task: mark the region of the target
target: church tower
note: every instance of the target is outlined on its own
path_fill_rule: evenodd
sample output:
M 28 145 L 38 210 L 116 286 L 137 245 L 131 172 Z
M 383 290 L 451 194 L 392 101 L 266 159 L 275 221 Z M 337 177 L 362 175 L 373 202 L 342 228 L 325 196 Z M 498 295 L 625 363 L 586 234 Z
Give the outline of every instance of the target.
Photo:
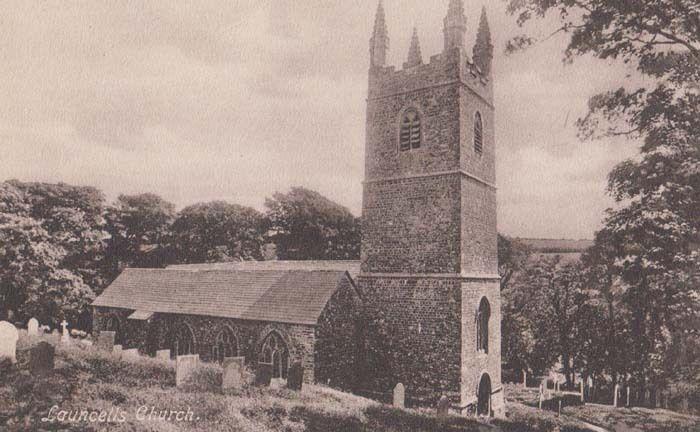
M 357 282 L 366 305 L 366 379 L 362 386 L 370 392 L 388 395 L 397 383 L 405 384 L 407 401 L 430 405 L 445 394 L 466 413 L 503 414 L 504 407 L 501 383 L 500 300 L 497 254 L 494 112 L 491 64 L 493 53 L 485 11 L 482 15 L 472 61 L 464 45 L 468 22 L 477 20 L 479 16 L 467 18 L 462 0 L 450 0 L 444 24 L 444 51 L 423 62 L 417 31 L 413 32 L 409 54 L 402 70 L 386 65 L 389 38 L 381 1 L 369 50 L 371 55 L 367 104 L 365 177 L 363 195 L 361 271 Z

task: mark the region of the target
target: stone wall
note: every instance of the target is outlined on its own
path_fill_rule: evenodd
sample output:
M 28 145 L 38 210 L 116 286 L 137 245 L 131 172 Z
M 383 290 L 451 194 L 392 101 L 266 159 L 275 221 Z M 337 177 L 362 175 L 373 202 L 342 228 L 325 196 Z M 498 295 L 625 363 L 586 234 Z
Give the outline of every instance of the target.
M 330 299 L 319 319 L 315 335 L 315 377 L 318 382 L 327 384 L 345 390 L 355 390 L 358 380 L 358 349 L 362 341 L 358 329 L 361 307 L 361 301 L 355 288 L 348 279 L 344 278 L 339 288 Z
M 410 403 L 435 404 L 442 393 L 448 395 L 455 403 L 459 402 L 461 346 L 461 290 L 458 278 L 393 277 L 372 277 L 360 276 L 359 285 L 365 306 L 366 324 L 364 329 L 366 344 L 367 362 L 363 370 L 363 390 L 373 397 L 386 398 L 397 383 L 404 383 L 407 398 Z
M 110 308 L 94 308 L 94 332 L 98 333 L 103 327 L 108 316 L 117 316 L 120 320 L 120 326 L 123 331 L 124 348 L 138 348 L 140 352 L 150 355 L 161 349 L 171 349 L 171 342 L 168 338 L 168 332 L 181 323 L 185 323 L 193 330 L 195 341 L 196 352 L 203 361 L 212 361 L 212 348 L 220 331 L 227 325 L 234 333 L 238 341 L 239 355 L 246 357 L 246 364 L 254 368 L 257 363 L 262 343 L 270 332 L 277 331 L 288 345 L 290 365 L 293 361 L 301 361 L 305 371 L 304 378 L 306 382 L 314 382 L 314 353 L 315 333 L 314 326 L 241 320 L 222 318 L 186 315 L 156 314 L 148 321 L 126 320 L 132 311 Z

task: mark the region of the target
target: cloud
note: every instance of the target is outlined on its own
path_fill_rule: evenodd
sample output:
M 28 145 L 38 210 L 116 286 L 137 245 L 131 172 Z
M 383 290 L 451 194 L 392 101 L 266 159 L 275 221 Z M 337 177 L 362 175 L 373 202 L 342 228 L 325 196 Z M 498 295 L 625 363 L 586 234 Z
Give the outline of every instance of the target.
M 3 42 L 0 46 L 0 177 L 96 185 L 112 198 L 121 193 L 156 192 L 181 206 L 212 199 L 225 199 L 261 208 L 265 197 L 295 185 L 309 186 L 360 213 L 364 156 L 368 44 L 377 2 L 263 0 L 154 2 L 126 0 L 99 2 L 11 0 L 3 4 Z M 608 169 L 634 151 L 634 145 L 618 143 L 581 144 L 575 136 L 574 120 L 585 112 L 587 97 L 613 85 L 625 71 L 586 58 L 566 68 L 561 64 L 562 39 L 554 39 L 523 54 L 507 57 L 501 52 L 506 39 L 520 32 L 500 2 L 484 2 L 489 10 L 496 49 L 496 90 L 500 229 L 513 235 L 591 237 L 606 201 L 603 190 Z M 418 25 L 425 60 L 442 50 L 442 20 L 448 6 L 416 0 L 385 0 L 391 41 L 390 62 L 398 66 L 405 61 L 413 25 Z M 467 1 L 470 48 L 482 2 Z

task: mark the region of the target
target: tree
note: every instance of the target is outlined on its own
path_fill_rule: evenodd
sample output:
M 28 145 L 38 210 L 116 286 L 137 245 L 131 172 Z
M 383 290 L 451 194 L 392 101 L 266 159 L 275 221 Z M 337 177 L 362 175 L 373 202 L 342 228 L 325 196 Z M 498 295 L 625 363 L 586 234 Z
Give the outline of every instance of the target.
M 524 267 L 531 253 L 529 247 L 525 244 L 517 239 L 513 239 L 498 233 L 498 259 L 501 290 L 505 290 L 515 274 Z
M 185 208 L 178 214 L 172 226 L 172 241 L 171 245 L 176 261 L 182 263 L 203 263 L 240 260 L 262 260 L 263 232 L 263 217 L 259 212 L 251 208 L 219 201 L 196 204 Z
M 164 267 L 167 263 L 167 247 L 170 235 L 170 228 L 175 216 L 175 205 L 154 194 L 141 194 L 139 195 L 120 195 L 115 203 L 106 209 L 107 230 L 110 236 L 107 242 L 107 255 L 109 263 L 110 271 L 114 277 L 124 266 L 135 267 Z
M 617 59 L 634 65 L 645 80 L 644 87 L 632 88 L 625 82 L 620 88 L 593 97 L 589 104 L 589 113 L 577 122 L 582 139 L 593 139 L 605 136 L 624 136 L 643 141 L 640 158 L 623 162 L 612 171 L 609 177 L 608 193 L 617 200 L 617 208 L 609 210 L 604 229 L 604 243 L 611 246 L 606 268 L 620 280 L 619 312 L 627 321 L 631 337 L 629 363 L 635 383 L 643 390 L 651 380 L 657 385 L 681 369 L 669 348 L 677 344 L 679 339 L 692 334 L 687 327 L 697 322 L 693 319 L 677 319 L 699 311 L 697 288 L 687 281 L 697 272 L 697 257 L 700 234 L 700 102 L 700 13 L 696 0 L 662 0 L 633 2 L 620 0 L 510 0 L 509 10 L 519 15 L 519 24 L 555 11 L 559 15 L 560 25 L 555 31 L 570 34 L 565 56 L 568 62 L 581 55 L 590 54 L 602 59 Z M 509 46 L 510 50 L 533 43 L 532 37 L 524 36 L 515 39 Z
M 78 274 L 86 284 L 99 290 L 107 284 L 102 269 L 106 237 L 104 213 L 104 197 L 101 191 L 91 187 L 74 186 L 62 183 L 57 184 L 41 183 L 25 183 L 13 180 L 8 183 L 23 193 L 25 201 L 28 206 L 28 215 L 40 223 L 50 237 L 52 243 L 64 249 L 65 253 L 59 265 Z
M 324 197 L 319 193 L 303 188 L 298 187 L 285 194 L 277 193 L 271 198 L 266 200 L 267 211 L 266 216 L 271 240 L 276 244 L 278 258 L 284 260 L 330 260 L 359 259 L 361 233 L 360 228 L 360 220 L 346 208 Z
M 31 316 L 35 316 L 44 322 L 56 325 L 64 318 L 75 319 L 94 296 L 91 290 L 77 273 L 61 267 L 66 261 L 67 252 L 44 227 L 42 221 L 36 219 L 31 216 L 31 206 L 26 203 L 26 193 L 8 182 L 0 184 L 0 296 L 4 309 L 15 312 L 19 320 L 24 320 Z

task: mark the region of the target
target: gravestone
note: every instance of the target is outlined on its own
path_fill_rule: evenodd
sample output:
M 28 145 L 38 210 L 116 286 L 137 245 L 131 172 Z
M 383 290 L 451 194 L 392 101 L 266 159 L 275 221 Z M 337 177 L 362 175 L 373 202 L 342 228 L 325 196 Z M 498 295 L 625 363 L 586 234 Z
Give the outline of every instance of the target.
M 65 344 L 70 343 L 70 335 L 67 328 L 68 327 L 68 323 L 64 320 L 61 322 L 62 330 L 61 343 Z
M 156 358 L 162 360 L 168 360 L 168 362 L 171 358 L 170 351 L 169 349 L 164 349 L 166 350 L 160 350 L 156 351 Z
M 395 387 L 393 391 L 393 406 L 396 408 L 405 408 L 405 389 L 403 383 L 398 383 Z
M 36 318 L 32 318 L 28 321 L 27 328 L 28 336 L 32 337 L 33 336 L 38 336 L 39 324 L 38 320 Z
M 287 382 L 287 387 L 292 390 L 301 391 L 303 385 L 304 369 L 301 362 L 297 361 L 290 366 L 288 373 Z
M 121 357 L 123 350 L 123 349 L 122 345 L 114 345 L 113 349 L 112 353 L 113 352 L 116 356 Z
M 52 345 L 45 341 L 41 341 L 30 349 L 29 368 L 32 374 L 37 375 L 54 369 L 55 348 Z
M 450 403 L 448 397 L 444 395 L 439 399 L 437 406 L 437 417 L 441 419 L 443 419 L 447 417 L 449 413 L 449 411 Z
M 186 384 L 191 377 L 195 371 L 199 363 L 199 355 L 183 355 L 177 357 L 176 364 L 176 386 L 180 387 Z
M 0 357 L 6 357 L 10 359 L 12 363 L 16 363 L 16 346 L 18 338 L 19 338 L 17 328 L 12 324 L 3 320 L 0 324 Z
M 616 384 L 614 388 L 614 393 L 613 406 L 616 407 L 618 406 L 618 400 L 619 388 L 619 384 Z
M 224 358 L 223 367 L 222 390 L 235 389 L 239 389 L 243 387 L 244 383 L 243 377 L 244 357 L 230 357 L 228 358 Z
M 268 386 L 270 385 L 273 373 L 273 365 L 264 363 L 258 363 L 255 376 L 255 382 L 254 382 L 256 386 Z
M 103 350 L 109 352 L 113 351 L 116 334 L 114 331 L 101 331 L 98 335 L 96 346 L 98 349 Z
M 129 349 L 123 350 L 122 357 L 125 358 L 137 358 L 139 357 L 139 353 L 137 348 L 131 348 L 133 349 Z

